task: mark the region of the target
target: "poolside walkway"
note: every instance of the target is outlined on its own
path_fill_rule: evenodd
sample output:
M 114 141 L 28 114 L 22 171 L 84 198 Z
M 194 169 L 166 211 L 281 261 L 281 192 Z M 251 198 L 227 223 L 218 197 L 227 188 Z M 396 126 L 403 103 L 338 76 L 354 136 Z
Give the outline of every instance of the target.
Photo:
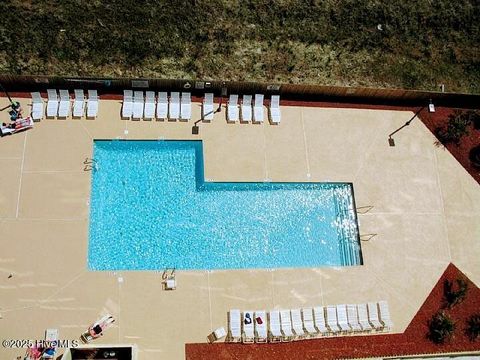
M 252 360 L 275 359 L 281 360 L 314 359 L 361 358 L 442 353 L 475 351 L 480 352 L 480 339 L 471 342 L 465 332 L 466 321 L 472 314 L 480 313 L 480 289 L 472 283 L 468 282 L 469 289 L 465 301 L 447 311 L 456 324 L 453 341 L 438 345 L 427 339 L 428 327 L 428 321 L 442 306 L 444 281 L 449 280 L 453 282 L 457 279 L 465 276 L 451 263 L 445 271 L 403 334 L 386 334 L 367 336 L 342 336 L 277 344 L 242 345 L 238 344 L 186 344 L 186 360 L 213 360 L 246 359 Z
M 105 312 L 113 314 L 117 320 L 98 342 L 108 344 L 138 344 L 140 359 L 184 359 L 186 343 L 203 342 L 214 328 L 226 325 L 228 309 L 268 309 L 385 300 L 389 302 L 395 333 L 404 331 L 449 263 L 453 263 L 475 283 L 480 285 L 479 244 L 480 187 L 448 152 L 434 145 L 435 139 L 421 121 L 415 122 L 395 136 L 397 147 L 388 147 L 387 135 L 400 126 L 414 114 L 410 111 L 282 106 L 282 122 L 279 126 L 246 124 L 226 124 L 224 110 L 209 124 L 200 123 L 200 135 L 192 135 L 192 122 L 126 121 L 120 119 L 121 102 L 117 100 L 101 100 L 97 120 L 43 120 L 32 130 L 0 139 L 0 237 L 2 248 L 0 257 L 0 339 L 42 339 L 45 328 L 59 328 L 61 339 L 77 339 L 87 326 Z M 200 139 L 204 141 L 205 178 L 217 181 L 343 181 L 353 182 L 357 206 L 374 206 L 367 214 L 359 215 L 361 234 L 378 234 L 368 242 L 362 242 L 364 265 L 359 267 L 296 269 L 219 271 L 177 271 L 178 289 L 169 293 L 161 290 L 161 272 L 91 272 L 87 270 L 88 225 L 91 173 L 83 171 L 85 157 L 92 157 L 92 139 Z M 0 349 L 0 357 L 8 359 L 21 354 L 18 349 Z M 200 103 L 192 103 L 193 120 L 200 117 Z M 29 101 L 21 98 L 22 106 L 27 110 Z M 8 105 L 6 99 L 0 98 L 0 106 Z

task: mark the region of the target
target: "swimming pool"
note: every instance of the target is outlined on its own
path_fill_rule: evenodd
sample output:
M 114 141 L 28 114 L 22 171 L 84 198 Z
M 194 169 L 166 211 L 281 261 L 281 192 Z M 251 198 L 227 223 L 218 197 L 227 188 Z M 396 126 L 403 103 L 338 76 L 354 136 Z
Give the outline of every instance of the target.
M 92 174 L 88 260 L 90 270 L 156 270 L 172 267 L 179 269 L 228 269 L 339 266 L 357 265 L 362 263 L 357 221 L 354 209 L 353 186 L 348 183 L 227 183 L 205 182 L 203 172 L 203 150 L 201 141 L 94 141 L 94 157 L 97 165 Z

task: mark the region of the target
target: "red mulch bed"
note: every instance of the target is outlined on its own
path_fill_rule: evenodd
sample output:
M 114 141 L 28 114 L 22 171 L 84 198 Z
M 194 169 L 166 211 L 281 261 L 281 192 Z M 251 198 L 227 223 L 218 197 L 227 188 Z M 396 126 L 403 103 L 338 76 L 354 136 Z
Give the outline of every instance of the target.
M 472 123 L 469 128 L 469 134 L 463 137 L 458 145 L 452 144 L 448 144 L 446 147 L 450 152 L 460 163 L 476 181 L 480 184 L 480 170 L 473 167 L 469 158 L 469 153 L 472 148 L 480 144 L 480 130 L 475 130 Z M 436 108 L 436 112 L 432 114 L 427 113 L 420 117 L 431 132 L 435 134 L 435 130 L 439 127 L 445 127 L 448 122 L 448 116 L 453 113 L 455 109 L 449 108 Z
M 407 328 L 404 333 L 366 336 L 351 336 L 335 337 L 278 344 L 248 345 L 220 343 L 214 344 L 186 344 L 186 360 L 231 360 L 235 359 L 262 360 L 269 359 L 282 360 L 311 359 L 329 359 L 426 354 L 472 351 L 480 351 L 480 339 L 471 342 L 465 333 L 466 321 L 473 313 L 480 313 L 480 289 L 467 279 L 469 288 L 466 299 L 451 310 L 446 310 L 457 324 L 453 339 L 448 343 L 441 345 L 434 344 L 427 337 L 428 330 L 427 321 L 442 307 L 443 297 L 443 285 L 445 279 L 454 280 L 461 276 L 467 278 L 454 265 L 450 264 L 425 301 Z

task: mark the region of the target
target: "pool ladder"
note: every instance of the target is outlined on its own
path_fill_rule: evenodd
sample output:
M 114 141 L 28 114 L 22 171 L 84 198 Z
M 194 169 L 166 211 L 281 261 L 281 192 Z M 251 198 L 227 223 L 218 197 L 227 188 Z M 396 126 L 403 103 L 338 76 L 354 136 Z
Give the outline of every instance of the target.
M 85 165 L 83 171 L 87 171 L 98 170 L 98 166 L 96 160 L 92 158 L 88 158 L 88 157 L 84 160 L 83 164 Z

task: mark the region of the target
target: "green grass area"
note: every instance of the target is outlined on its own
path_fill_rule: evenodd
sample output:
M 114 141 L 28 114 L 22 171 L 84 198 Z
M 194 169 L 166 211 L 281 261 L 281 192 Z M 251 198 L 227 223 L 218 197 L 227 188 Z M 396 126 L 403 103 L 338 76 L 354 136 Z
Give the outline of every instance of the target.
M 476 0 L 275 0 L 158 0 L 136 1 L 64 0 L 56 2 L 44 0 L 5 0 L 0 3 L 0 73 L 84 76 L 117 76 L 260 81 L 333 85 L 378 86 L 438 90 L 440 84 L 445 84 L 447 91 L 480 93 L 480 2 Z

